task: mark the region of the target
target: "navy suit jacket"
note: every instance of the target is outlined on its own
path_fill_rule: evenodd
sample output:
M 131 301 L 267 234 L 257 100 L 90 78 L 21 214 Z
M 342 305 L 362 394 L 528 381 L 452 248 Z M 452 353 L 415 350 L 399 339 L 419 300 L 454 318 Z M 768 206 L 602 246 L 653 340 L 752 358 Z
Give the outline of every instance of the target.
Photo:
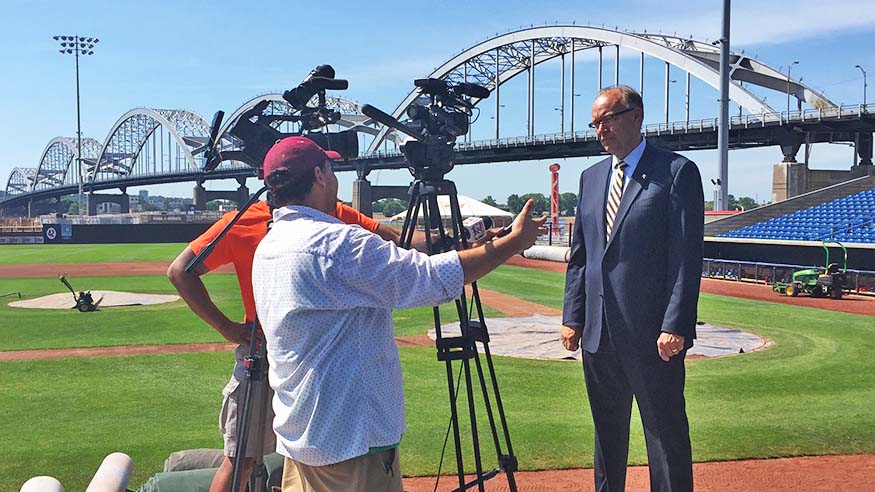
M 691 346 L 696 335 L 697 305 L 702 268 L 703 246 L 704 200 L 700 174 L 695 164 L 682 156 L 659 149 L 649 142 L 622 196 L 610 241 L 606 243 L 605 208 L 612 159 L 608 158 L 583 171 L 580 178 L 579 203 L 574 226 L 571 252 L 567 270 L 562 324 L 575 328 L 583 328 L 581 347 L 588 352 L 597 352 L 602 332 L 609 329 L 616 350 L 626 352 L 656 351 L 655 342 L 662 331 L 684 336 L 686 349 Z

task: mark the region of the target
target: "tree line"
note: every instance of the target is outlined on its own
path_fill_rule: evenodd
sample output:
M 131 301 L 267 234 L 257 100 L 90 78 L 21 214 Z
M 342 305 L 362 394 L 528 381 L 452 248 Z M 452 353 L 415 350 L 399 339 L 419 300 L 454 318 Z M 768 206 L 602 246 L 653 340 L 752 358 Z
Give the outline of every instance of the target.
M 506 203 L 499 203 L 490 194 L 480 201 L 486 204 L 514 214 L 518 214 L 528 199 L 534 200 L 533 212 L 537 215 L 550 214 L 550 198 L 541 193 L 528 193 L 522 195 L 512 194 L 507 197 Z M 381 212 L 386 217 L 391 217 L 406 210 L 407 206 L 406 202 L 396 198 L 387 198 L 372 202 L 373 212 Z M 564 216 L 571 216 L 575 215 L 578 198 L 576 193 L 566 192 L 559 195 L 559 215 Z M 753 198 L 745 196 L 738 198 L 728 195 L 728 210 L 750 210 L 759 206 Z M 705 210 L 713 210 L 713 201 L 705 201 Z

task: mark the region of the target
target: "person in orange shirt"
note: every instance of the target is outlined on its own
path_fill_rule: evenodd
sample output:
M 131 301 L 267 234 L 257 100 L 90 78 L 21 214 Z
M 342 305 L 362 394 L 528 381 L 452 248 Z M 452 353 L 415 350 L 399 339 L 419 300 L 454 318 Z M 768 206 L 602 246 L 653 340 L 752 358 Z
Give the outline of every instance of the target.
M 176 258 L 167 270 L 167 276 L 191 310 L 229 341 L 238 344 L 235 350 L 236 363 L 230 379 L 223 391 L 223 402 L 219 418 L 220 430 L 223 435 L 225 457 L 213 479 L 210 488 L 210 492 L 226 492 L 231 490 L 233 467 L 232 458 L 237 455 L 237 431 L 238 403 L 243 397 L 240 387 L 246 373 L 242 360 L 248 353 L 251 334 L 251 324 L 255 317 L 255 304 L 252 289 L 252 263 L 256 248 L 267 232 L 271 213 L 267 202 L 260 201 L 250 207 L 222 239 L 216 243 L 210 255 L 191 274 L 185 271 L 186 267 L 231 221 L 236 212 L 227 213 L 204 233 L 189 244 Z M 235 267 L 245 312 L 244 322 L 231 321 L 216 305 L 199 276 L 229 263 Z M 334 216 L 348 224 L 356 224 L 388 241 L 399 243 L 401 233 L 338 201 Z M 248 481 L 255 455 L 256 432 L 251 432 L 247 443 L 244 470 L 241 479 L 242 484 Z M 263 450 L 275 449 L 275 437 L 269 419 L 265 426 Z M 418 230 L 414 235 L 414 245 L 424 243 L 424 234 Z

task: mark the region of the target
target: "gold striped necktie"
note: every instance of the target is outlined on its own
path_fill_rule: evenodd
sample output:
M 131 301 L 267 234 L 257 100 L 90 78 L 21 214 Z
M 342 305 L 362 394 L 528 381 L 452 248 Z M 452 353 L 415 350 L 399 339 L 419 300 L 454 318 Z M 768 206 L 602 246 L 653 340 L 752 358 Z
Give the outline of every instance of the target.
M 615 219 L 621 200 L 624 186 L 625 176 L 625 170 L 628 165 L 621 160 L 616 166 L 617 170 L 612 181 L 606 208 L 606 215 L 605 219 L 606 229 L 606 242 L 610 240 Z

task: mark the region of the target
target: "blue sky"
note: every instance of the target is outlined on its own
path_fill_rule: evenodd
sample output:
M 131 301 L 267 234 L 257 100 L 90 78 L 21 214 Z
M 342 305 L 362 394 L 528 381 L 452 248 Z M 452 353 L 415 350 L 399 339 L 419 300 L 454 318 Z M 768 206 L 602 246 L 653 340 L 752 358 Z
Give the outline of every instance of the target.
M 390 111 L 408 94 L 413 82 L 458 53 L 497 34 L 525 26 L 564 23 L 618 26 L 622 29 L 673 32 L 703 40 L 720 37 L 722 0 L 696 2 L 627 0 L 611 2 L 561 1 L 405 2 L 157 1 L 151 2 L 3 0 L 4 25 L 0 40 L 6 48 L 4 76 L 0 77 L 0 178 L 4 186 L 13 167 L 35 167 L 47 143 L 56 136 L 74 136 L 76 128 L 74 57 L 59 54 L 53 34 L 79 34 L 101 38 L 93 56 L 81 59 L 82 134 L 103 141 L 118 117 L 136 107 L 191 110 L 208 118 L 219 108 L 229 113 L 255 95 L 293 88 L 316 64 L 331 63 L 340 77 L 350 80 L 350 89 L 338 95 Z M 853 66 L 862 65 L 875 83 L 875 3 L 871 0 L 819 0 L 732 1 L 732 46 L 778 69 L 797 59 L 792 73 L 839 103 L 862 103 L 863 74 Z M 449 174 L 461 193 L 478 198 L 491 195 L 502 202 L 510 193 L 549 192 L 548 161 L 461 166 Z M 777 148 L 730 152 L 730 194 L 770 199 L 772 167 L 782 156 Z M 536 133 L 558 132 L 559 63 L 547 64 L 537 69 Z M 524 78 L 502 87 L 502 128 L 525 133 Z M 810 164 L 815 169 L 846 169 L 852 164 L 852 149 L 846 145 L 815 145 Z M 656 60 L 644 85 L 654 96 L 645 99 L 649 123 L 662 119 L 662 70 Z M 718 92 L 694 81 L 691 118 L 716 117 Z M 576 191 L 577 174 L 597 160 L 580 158 L 561 160 L 560 191 Z M 717 176 L 717 152 L 701 151 L 686 154 L 700 165 L 704 181 Z M 620 81 L 638 87 L 637 53 L 623 51 Z M 579 90 L 575 119 L 578 130 L 587 122 L 594 89 Z M 371 173 L 374 184 L 405 184 L 411 179 L 406 171 Z M 577 81 L 595 80 L 594 64 L 583 59 L 577 66 Z M 674 69 L 671 100 L 683 102 L 683 73 Z M 154 193 L 189 195 L 191 183 L 149 189 Z M 474 127 L 474 137 L 488 138 L 492 124 L 485 115 Z M 351 199 L 351 175 L 341 176 L 340 198 Z M 784 108 L 786 95 L 762 92 L 772 106 Z M 683 120 L 683 104 L 672 105 L 671 120 Z M 605 78 L 612 81 L 613 60 L 606 56 Z M 229 184 L 212 182 L 209 188 L 230 188 Z M 706 197 L 712 197 L 713 185 L 705 185 Z M 875 85 L 868 99 L 875 102 Z

